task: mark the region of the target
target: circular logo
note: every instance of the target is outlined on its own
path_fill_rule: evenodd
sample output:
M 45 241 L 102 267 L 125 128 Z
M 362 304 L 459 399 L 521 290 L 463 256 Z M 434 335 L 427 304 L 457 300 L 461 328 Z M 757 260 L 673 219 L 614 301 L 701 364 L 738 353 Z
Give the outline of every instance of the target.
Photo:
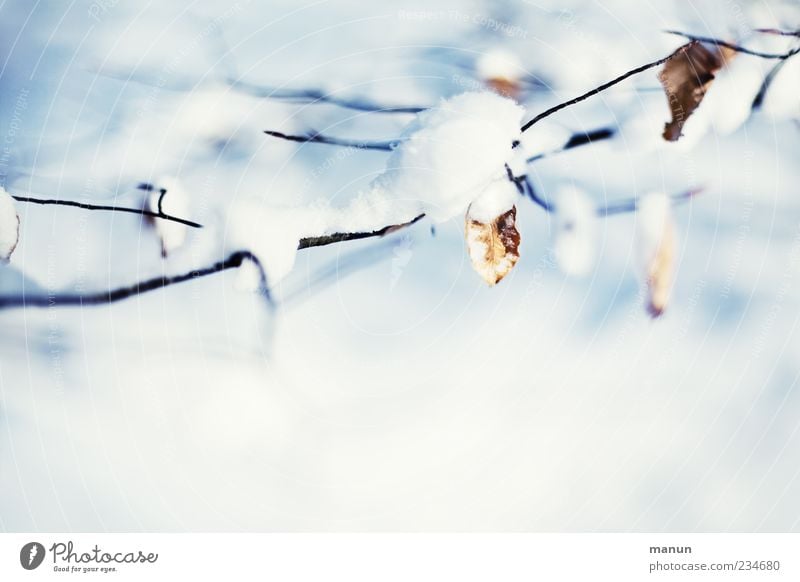
M 27 570 L 32 570 L 41 565 L 45 557 L 45 548 L 41 543 L 35 542 L 29 542 L 23 546 L 20 552 L 20 562 L 23 568 Z

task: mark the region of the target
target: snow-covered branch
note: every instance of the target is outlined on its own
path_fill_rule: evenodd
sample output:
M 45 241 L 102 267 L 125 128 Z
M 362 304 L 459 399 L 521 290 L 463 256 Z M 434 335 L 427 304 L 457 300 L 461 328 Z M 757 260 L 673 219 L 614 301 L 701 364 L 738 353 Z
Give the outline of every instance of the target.
M 523 194 L 558 220 L 560 236 L 556 243 L 567 271 L 578 272 L 588 264 L 584 258 L 591 243 L 576 234 L 576 225 L 590 224 L 593 219 L 657 208 L 646 236 L 652 251 L 649 260 L 652 314 L 662 313 L 668 295 L 673 239 L 670 207 L 691 200 L 697 189 L 675 195 L 652 194 L 596 207 L 577 190 L 564 191 L 551 201 L 535 192 L 524 166 L 547 156 L 612 138 L 619 130 L 610 126 L 566 135 L 558 147 L 528 155 L 522 134 L 547 117 L 586 100 L 642 72 L 664 65 L 659 77 L 669 101 L 673 118 L 664 129 L 664 140 L 677 141 L 686 120 L 699 105 L 719 69 L 727 65 L 729 57 L 723 50 L 785 62 L 800 51 L 800 46 L 783 53 L 763 53 L 720 40 L 671 31 L 692 41 L 670 54 L 630 70 L 574 98 L 556 104 L 521 124 L 524 110 L 512 100 L 495 93 L 466 93 L 441 102 L 437 108 L 384 106 L 374 102 L 342 100 L 315 90 L 283 90 L 232 82 L 232 87 L 258 97 L 330 103 L 363 111 L 418 114 L 402 134 L 393 140 L 377 141 L 344 139 L 313 132 L 300 136 L 266 129 L 266 135 L 290 141 L 390 152 L 385 171 L 345 208 L 310 207 L 287 209 L 271 208 L 259 213 L 252 207 L 241 208 L 232 235 L 237 251 L 211 265 L 178 275 L 157 277 L 117 289 L 81 294 L 17 295 L 0 297 L 0 308 L 31 306 L 44 307 L 105 304 L 252 263 L 259 273 L 258 289 L 271 301 L 268 287 L 292 268 L 297 250 L 383 236 L 414 224 L 426 216 L 437 223 L 464 214 L 468 252 L 476 271 L 492 286 L 501 280 L 518 261 L 520 237 L 516 222 L 516 200 Z M 17 202 L 62 205 L 84 209 L 124 212 L 198 228 L 202 225 L 163 211 L 166 189 L 143 183 L 139 188 L 150 192 L 147 208 L 142 209 L 60 200 L 13 196 Z M 164 257 L 169 249 L 181 244 L 185 233 L 159 229 Z M 185 196 L 173 195 L 173 212 L 181 215 Z M 669 231 L 669 242 L 662 245 L 658 240 Z M 9 254 L 17 243 L 9 238 Z

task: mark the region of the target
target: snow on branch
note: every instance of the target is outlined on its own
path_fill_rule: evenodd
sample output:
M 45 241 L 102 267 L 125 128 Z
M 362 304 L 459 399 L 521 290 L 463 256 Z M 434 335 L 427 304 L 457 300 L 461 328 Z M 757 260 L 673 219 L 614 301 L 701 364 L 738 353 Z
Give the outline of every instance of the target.
M 365 150 L 392 151 L 398 144 L 398 140 L 390 141 L 374 141 L 352 140 L 327 136 L 315 132 L 304 135 L 297 135 L 287 134 L 272 130 L 264 130 L 264 134 L 277 138 L 299 143 L 315 143 L 359 149 Z
M 0 309 L 4 309 L 20 307 L 37 307 L 41 308 L 56 307 L 99 305 L 113 303 L 149 292 L 242 266 L 246 262 L 251 262 L 262 274 L 262 288 L 265 298 L 271 303 L 268 285 L 258 258 L 248 251 L 238 251 L 231 254 L 226 258 L 209 266 L 178 275 L 157 277 L 126 286 L 104 291 L 89 293 L 63 293 L 25 294 L 0 296 Z

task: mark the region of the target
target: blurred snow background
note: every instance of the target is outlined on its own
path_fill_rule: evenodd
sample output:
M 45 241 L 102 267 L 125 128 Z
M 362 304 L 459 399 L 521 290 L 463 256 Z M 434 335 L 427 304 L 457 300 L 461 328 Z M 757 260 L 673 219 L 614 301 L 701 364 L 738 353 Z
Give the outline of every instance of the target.
M 652 71 L 552 118 L 528 138 L 544 145 L 563 133 L 615 124 L 626 128 L 619 138 L 537 162 L 529 168 L 539 192 L 550 197 L 563 187 L 583 188 L 598 204 L 660 190 L 673 193 L 704 185 L 703 195 L 676 210 L 680 259 L 672 304 L 660 321 L 647 318 L 636 273 L 635 215 L 613 217 L 598 224 L 597 262 L 586 278 L 566 277 L 556 267 L 551 237 L 555 218 L 522 200 L 517 217 L 523 240 L 520 263 L 498 287 L 489 290 L 470 269 L 459 219 L 431 229 L 426 221 L 390 238 L 301 251 L 293 273 L 273 290 L 281 306 L 272 313 L 259 297 L 236 289 L 236 272 L 227 272 L 106 307 L 0 311 L 0 530 L 116 530 L 523 530 L 800 530 L 800 201 L 797 188 L 800 103 L 778 101 L 743 124 L 732 122 L 739 109 L 718 98 L 718 115 L 698 111 L 697 131 L 672 147 L 659 142 L 665 100 Z M 0 6 L 0 179 L 12 194 L 141 205 L 137 183 L 176 179 L 189 195 L 189 218 L 209 225 L 164 261 L 154 230 L 135 216 L 20 205 L 21 239 L 10 265 L 46 291 L 102 289 L 201 266 L 220 257 L 230 236 L 220 209 L 237 200 L 257 197 L 271 204 L 346 200 L 382 170 L 386 154 L 283 142 L 264 136 L 261 130 L 316 131 L 359 139 L 395 138 L 411 118 L 260 99 L 225 86 L 230 77 L 270 87 L 312 88 L 397 104 L 425 104 L 479 86 L 473 64 L 497 47 L 514 52 L 540 86 L 524 94 L 529 116 L 671 50 L 682 42 L 660 31 L 669 28 L 728 38 L 767 50 L 783 50 L 790 40 L 755 38 L 748 31 L 756 26 L 798 27 L 800 11 L 793 2 L 451 1 L 408 3 L 336 1 L 278 2 L 26 2 L 19 0 Z M 741 56 L 742 80 L 767 71 L 770 63 Z M 797 87 L 784 80 L 784 93 L 797 98 Z

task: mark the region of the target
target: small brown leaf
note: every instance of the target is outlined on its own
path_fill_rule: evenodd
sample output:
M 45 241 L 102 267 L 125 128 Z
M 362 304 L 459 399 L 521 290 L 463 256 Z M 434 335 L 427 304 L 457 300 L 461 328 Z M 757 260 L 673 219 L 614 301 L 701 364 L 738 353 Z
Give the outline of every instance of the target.
M 511 79 L 498 76 L 489 78 L 485 81 L 488 87 L 500 95 L 514 99 L 518 99 L 521 92 L 521 87 L 519 81 L 515 79 Z
M 663 136 L 666 141 L 677 141 L 681 136 L 682 129 L 687 120 L 700 104 L 715 77 L 715 72 L 732 59 L 736 52 L 724 47 L 709 48 L 697 41 L 692 41 L 678 49 L 670 60 L 666 62 L 658 77 L 665 91 L 671 113 L 671 121 L 666 124 Z
M 468 252 L 474 269 L 490 286 L 495 285 L 509 273 L 516 263 L 519 257 L 520 236 L 515 224 L 516 208 L 514 205 L 511 209 L 497 217 L 492 222 L 487 223 L 471 218 L 468 210 L 465 219 L 465 236 Z

